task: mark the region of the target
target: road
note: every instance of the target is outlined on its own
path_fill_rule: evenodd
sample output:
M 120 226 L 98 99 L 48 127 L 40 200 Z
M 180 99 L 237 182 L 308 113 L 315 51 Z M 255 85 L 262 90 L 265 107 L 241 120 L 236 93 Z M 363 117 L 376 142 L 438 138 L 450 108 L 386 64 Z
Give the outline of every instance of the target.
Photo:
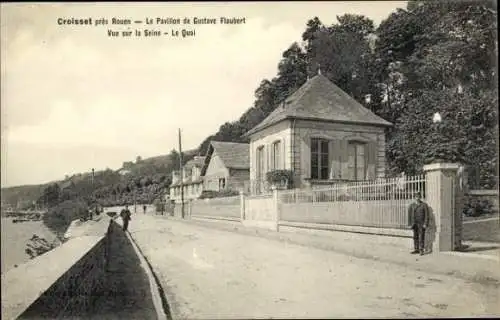
M 498 294 L 493 294 L 481 285 L 454 277 L 423 272 L 389 263 L 357 258 L 334 252 L 246 235 L 207 228 L 183 222 L 147 215 L 135 215 L 129 228 L 132 236 L 154 269 L 167 296 L 173 314 L 188 318 L 268 318 L 272 317 L 289 318 L 304 317 L 308 318 L 381 317 L 439 317 L 499 315 Z

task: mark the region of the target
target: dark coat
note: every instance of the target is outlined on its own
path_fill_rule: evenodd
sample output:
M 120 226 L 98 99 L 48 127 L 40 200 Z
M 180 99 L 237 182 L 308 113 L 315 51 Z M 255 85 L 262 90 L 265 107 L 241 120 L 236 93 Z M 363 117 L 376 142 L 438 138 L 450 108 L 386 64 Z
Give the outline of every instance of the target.
M 415 226 L 413 225 L 422 226 L 428 226 L 429 224 L 430 212 L 429 206 L 424 202 L 416 203 L 417 202 L 410 204 L 408 211 L 408 220 L 409 226 Z
M 131 212 L 127 209 L 123 209 L 120 214 L 120 216 L 123 218 L 121 219 L 127 220 L 131 220 Z

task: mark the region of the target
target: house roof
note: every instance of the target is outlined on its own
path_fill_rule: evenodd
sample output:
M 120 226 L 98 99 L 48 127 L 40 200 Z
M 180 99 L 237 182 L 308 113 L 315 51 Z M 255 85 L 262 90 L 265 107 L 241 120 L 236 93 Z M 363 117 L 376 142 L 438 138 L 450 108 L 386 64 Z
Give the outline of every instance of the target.
M 362 105 L 329 80 L 324 76 L 319 74 L 310 79 L 291 95 L 259 124 L 243 135 L 249 136 L 263 129 L 286 119 L 306 119 L 336 122 L 344 122 L 364 124 L 370 124 L 380 126 L 392 126 L 392 124 L 378 116 Z
M 207 154 L 204 165 L 201 172 L 201 175 L 204 175 L 208 166 L 209 162 L 214 151 L 215 151 L 227 169 L 250 169 L 249 144 L 245 143 L 224 142 L 218 141 L 211 141 Z

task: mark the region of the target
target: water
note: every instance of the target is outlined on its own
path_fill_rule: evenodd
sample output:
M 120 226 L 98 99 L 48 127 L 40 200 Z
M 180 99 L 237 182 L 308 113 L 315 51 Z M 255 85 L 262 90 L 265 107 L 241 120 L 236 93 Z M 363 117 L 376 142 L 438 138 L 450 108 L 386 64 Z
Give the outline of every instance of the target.
M 52 242 L 56 238 L 55 234 L 48 229 L 43 223 L 42 221 L 32 221 L 17 223 L 13 223 L 13 218 L 7 218 L 1 217 L 1 273 L 8 271 L 16 265 L 21 264 L 30 260 L 29 255 L 25 253 L 26 245 L 30 242 L 29 239 L 35 234 L 42 238 L 45 238 L 48 242 Z

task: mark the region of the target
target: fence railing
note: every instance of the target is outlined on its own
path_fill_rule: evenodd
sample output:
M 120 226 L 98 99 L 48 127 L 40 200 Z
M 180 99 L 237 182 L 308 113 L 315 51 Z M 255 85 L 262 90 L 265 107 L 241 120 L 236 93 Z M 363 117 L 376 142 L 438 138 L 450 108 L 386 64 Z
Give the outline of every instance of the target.
M 423 198 L 425 197 L 425 176 L 407 176 L 395 178 L 382 179 L 371 181 L 340 183 L 320 189 L 299 189 L 280 191 L 278 196 L 281 207 L 281 217 L 284 221 L 338 224 L 373 227 L 406 228 L 408 224 L 408 205 L 415 196 L 415 192 L 420 192 Z
M 324 202 L 349 201 L 366 201 L 389 200 L 397 200 L 410 199 L 414 198 L 416 192 L 420 192 L 423 198 L 425 198 L 425 176 L 420 175 L 418 176 L 410 176 L 394 178 L 388 178 L 371 181 L 347 182 L 339 182 L 327 187 L 308 189 L 296 189 L 280 191 L 279 195 L 281 203 Z
M 264 180 L 249 180 L 244 183 L 244 193 L 248 195 L 256 195 L 271 194 L 272 192 L 272 186 L 268 181 Z

